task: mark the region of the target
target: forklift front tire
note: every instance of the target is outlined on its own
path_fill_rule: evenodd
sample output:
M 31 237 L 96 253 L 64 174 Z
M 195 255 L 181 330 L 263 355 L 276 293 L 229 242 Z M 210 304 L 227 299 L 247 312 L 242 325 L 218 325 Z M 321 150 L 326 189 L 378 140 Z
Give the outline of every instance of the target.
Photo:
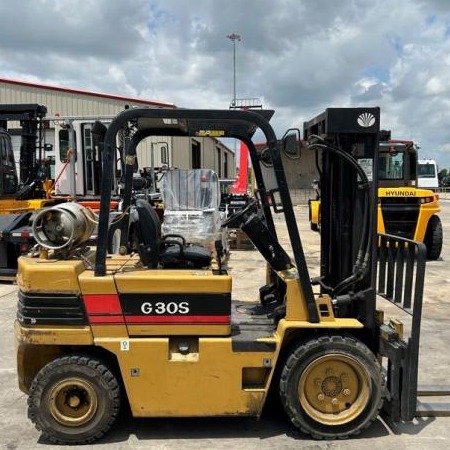
M 103 436 L 116 419 L 120 406 L 120 389 L 118 381 L 110 370 L 98 359 L 80 355 L 73 355 L 58 358 L 49 363 L 40 370 L 31 384 L 28 401 L 28 416 L 45 438 L 55 444 L 83 444 L 90 443 Z
M 280 382 L 280 397 L 285 410 L 295 426 L 316 439 L 346 438 L 357 434 L 372 423 L 377 417 L 382 405 L 383 379 L 380 366 L 373 353 L 362 343 L 353 337 L 345 336 L 323 336 L 298 345 L 288 357 L 282 372 Z
M 440 219 L 438 215 L 433 215 L 429 220 L 425 236 L 424 242 L 426 246 L 427 250 L 427 258 L 430 260 L 437 260 L 441 253 L 443 242 L 443 235 L 442 224 Z

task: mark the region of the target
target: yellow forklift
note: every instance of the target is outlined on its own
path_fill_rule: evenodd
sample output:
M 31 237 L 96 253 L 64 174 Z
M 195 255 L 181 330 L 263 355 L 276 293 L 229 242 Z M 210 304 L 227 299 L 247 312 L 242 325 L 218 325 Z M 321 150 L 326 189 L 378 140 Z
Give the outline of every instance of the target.
M 413 141 L 391 139 L 391 132 L 387 130 L 380 130 L 379 158 L 378 167 L 378 202 L 377 229 L 379 233 L 387 233 L 425 243 L 428 260 L 437 260 L 441 254 L 443 242 L 443 233 L 442 224 L 439 216 L 440 208 L 438 195 L 431 189 L 417 187 L 418 148 Z M 316 198 L 308 201 L 310 226 L 313 231 L 320 231 L 321 201 L 320 187 L 321 181 L 317 181 L 313 184 L 316 191 Z M 319 155 L 322 144 L 315 142 L 312 138 L 309 148 L 319 150 L 316 154 L 316 165 L 321 174 Z M 305 123 L 305 138 L 308 139 L 309 124 Z M 362 164 L 366 163 L 362 160 Z
M 416 413 L 417 369 L 422 292 L 425 263 L 423 245 L 398 237 L 384 236 L 378 261 L 376 253 L 377 170 L 380 108 L 331 109 L 318 124 L 325 155 L 324 176 L 330 182 L 322 187 L 322 257 L 320 277 L 310 277 L 281 159 L 281 151 L 291 151 L 297 137 L 287 134 L 281 149 L 269 121 L 274 111 L 139 109 L 124 110 L 113 120 L 104 137 L 102 192 L 96 249 L 85 247 L 95 220 L 86 209 L 73 203 L 45 209 L 37 215 L 32 228 L 41 251 L 20 258 L 18 273 L 19 299 L 15 326 L 19 388 L 28 395 L 28 416 L 45 439 L 57 444 L 86 444 L 102 437 L 114 423 L 121 407 L 129 406 L 133 417 L 261 416 L 270 392 L 277 395 L 294 426 L 317 439 L 347 438 L 370 426 L 382 409 L 393 420 L 411 420 Z M 223 261 L 220 241 L 214 254 L 200 246 L 189 245 L 181 236 L 162 235 L 159 219 L 146 200 L 132 198 L 132 174 L 138 142 L 149 136 L 200 136 L 212 134 L 240 139 L 248 148 L 256 180 L 259 210 L 251 204 L 226 219 L 222 226 L 237 221 L 267 262 L 267 278 L 252 302 L 240 302 L 232 297 L 232 277 Z M 128 254 L 108 254 L 109 213 L 117 134 L 125 129 L 133 133 L 125 160 L 124 227 L 120 227 Z M 413 336 L 403 340 L 399 323 L 385 321 L 377 302 L 377 291 L 390 301 L 411 311 L 414 321 Z M 286 223 L 291 247 L 288 254 L 279 243 L 273 215 L 281 213 Z M 263 134 L 269 149 L 261 153 L 251 139 L 257 130 Z M 266 182 L 260 164 L 273 168 L 273 176 Z M 348 124 L 345 133 L 335 131 L 337 122 Z M 392 270 L 402 275 L 402 283 L 392 281 Z M 362 170 L 357 158 L 366 159 L 366 171 Z
M 391 139 L 391 132 L 383 129 L 381 133 L 379 156 L 379 195 L 378 232 L 394 234 L 421 242 L 426 245 L 428 259 L 437 260 L 440 256 L 443 243 L 443 233 L 442 224 L 438 213 L 440 212 L 439 197 L 433 190 L 419 187 L 417 174 L 418 162 L 418 147 L 413 141 Z

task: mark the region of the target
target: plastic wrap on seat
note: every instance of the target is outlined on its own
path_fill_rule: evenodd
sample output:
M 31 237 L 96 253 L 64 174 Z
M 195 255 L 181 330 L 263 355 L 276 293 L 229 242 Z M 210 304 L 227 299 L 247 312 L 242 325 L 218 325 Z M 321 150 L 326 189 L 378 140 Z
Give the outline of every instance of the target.
M 164 215 L 162 227 L 163 234 L 178 234 L 183 236 L 187 242 L 198 244 L 213 249 L 215 240 L 224 240 L 224 232 L 221 228 L 221 214 L 219 210 L 220 200 L 220 188 L 217 174 L 211 169 L 177 169 L 166 172 L 162 180 L 162 194 L 164 205 Z
M 187 242 L 208 246 L 215 241 L 222 238 L 222 231 L 220 227 L 221 221 L 219 211 L 204 212 L 200 211 L 165 211 L 162 229 L 164 235 L 171 234 L 178 234 L 184 237 Z

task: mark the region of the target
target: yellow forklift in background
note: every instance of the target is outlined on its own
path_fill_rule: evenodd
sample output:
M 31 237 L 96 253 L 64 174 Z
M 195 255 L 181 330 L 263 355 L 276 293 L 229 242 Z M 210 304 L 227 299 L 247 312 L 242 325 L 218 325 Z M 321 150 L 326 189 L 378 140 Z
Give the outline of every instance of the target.
M 261 416 L 270 391 L 277 395 L 294 426 L 317 439 L 348 438 L 369 427 L 382 409 L 393 420 L 411 420 L 417 412 L 417 365 L 425 255 L 423 245 L 399 237 L 383 236 L 382 257 L 376 258 L 377 175 L 380 108 L 331 108 L 311 122 L 309 130 L 321 141 L 325 164 L 323 170 L 327 182 L 322 185 L 322 256 L 320 277 L 310 277 L 281 159 L 281 151 L 291 151 L 297 137 L 287 134 L 280 149 L 269 121 L 274 111 L 127 109 L 114 119 L 104 135 L 103 166 L 97 248 L 91 249 L 85 245 L 93 228 L 92 214 L 78 204 L 51 207 L 38 214 L 32 228 L 42 251 L 20 258 L 18 274 L 19 298 L 15 325 L 19 388 L 28 395 L 28 416 L 45 438 L 56 444 L 86 444 L 100 438 L 112 427 L 121 407 L 129 406 L 133 417 Z M 255 302 L 242 302 L 233 298 L 232 277 L 223 261 L 220 240 L 214 253 L 198 245 L 189 245 L 182 236 L 162 235 L 160 221 L 148 201 L 132 198 L 132 173 L 139 141 L 151 135 L 199 136 L 212 134 L 240 139 L 248 148 L 256 180 L 259 211 L 251 204 L 226 219 L 222 226 L 237 221 L 267 262 L 267 281 L 255 294 Z M 132 133 L 125 160 L 124 225 L 120 229 L 129 254 L 108 254 L 109 212 L 117 132 L 126 129 Z M 399 328 L 384 318 L 377 301 L 377 290 L 393 303 L 411 311 L 414 322 L 412 337 L 403 339 Z M 291 246 L 291 256 L 279 245 L 273 214 L 283 214 Z M 258 129 L 264 136 L 269 148 L 262 155 L 251 139 Z M 274 175 L 267 184 L 261 168 L 269 159 Z M 402 283 L 392 283 L 391 270 L 404 274 Z M 345 122 L 345 133 L 335 127 Z M 357 159 L 365 159 L 364 169 Z
M 379 233 L 387 233 L 422 242 L 426 245 L 428 260 L 437 260 L 441 254 L 443 242 L 443 235 L 442 224 L 438 214 L 440 210 L 438 195 L 430 189 L 419 188 L 417 184 L 417 147 L 413 141 L 401 140 L 391 140 L 391 131 L 381 130 L 380 135 L 378 172 L 378 202 L 377 229 Z M 308 201 L 310 226 L 313 231 L 320 231 L 321 201 L 320 187 L 321 181 L 317 180 L 314 187 L 316 191 L 316 198 Z M 310 148 L 315 148 L 319 151 L 316 155 L 316 164 L 320 173 L 320 147 L 311 142 Z
M 53 205 L 61 201 L 50 197 L 49 192 L 51 184 L 50 174 L 52 161 L 47 152 L 52 148 L 44 142 L 46 107 L 38 104 L 0 104 L 0 279 L 11 280 L 15 278 L 17 267 L 17 259 L 21 254 L 25 253 L 34 245 L 34 241 L 29 231 L 28 223 L 32 213 L 46 206 Z M 18 177 L 12 142 L 8 129 L 8 122 L 20 122 L 20 178 Z
M 417 181 L 418 149 L 413 141 L 391 139 L 391 132 L 383 130 L 381 134 L 379 157 L 379 199 L 378 232 L 383 233 L 394 234 L 421 242 L 426 245 L 428 259 L 437 260 L 441 253 L 443 242 L 443 233 L 441 221 L 439 215 L 440 209 L 438 195 L 432 190 L 419 187 Z

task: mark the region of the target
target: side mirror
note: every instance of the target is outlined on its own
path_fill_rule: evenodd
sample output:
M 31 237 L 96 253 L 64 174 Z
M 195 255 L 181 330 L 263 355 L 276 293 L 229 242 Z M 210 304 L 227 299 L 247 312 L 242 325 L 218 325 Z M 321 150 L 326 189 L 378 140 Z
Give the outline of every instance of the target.
M 300 130 L 296 129 L 288 129 L 282 138 L 283 152 L 288 156 L 298 158 L 300 157 Z

